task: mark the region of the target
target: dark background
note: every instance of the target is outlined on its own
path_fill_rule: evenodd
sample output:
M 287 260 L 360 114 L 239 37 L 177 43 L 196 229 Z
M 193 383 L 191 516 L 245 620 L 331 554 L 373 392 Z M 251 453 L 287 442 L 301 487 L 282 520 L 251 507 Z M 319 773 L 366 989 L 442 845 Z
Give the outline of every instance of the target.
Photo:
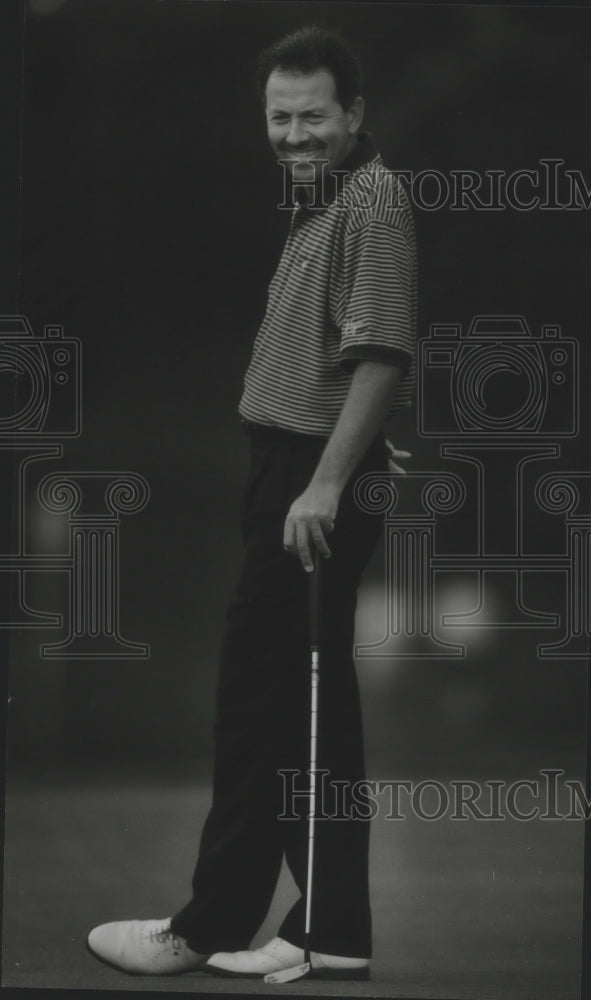
M 26 22 L 20 307 L 39 336 L 45 323 L 59 323 L 84 345 L 83 435 L 65 446 L 64 460 L 39 466 L 38 474 L 63 468 L 133 470 L 147 478 L 152 494 L 148 508 L 122 523 L 121 621 L 124 638 L 151 643 L 149 661 L 43 662 L 38 655 L 40 641 L 56 641 L 56 632 L 13 633 L 9 761 L 25 774 L 92 764 L 153 770 L 160 764 L 193 771 L 209 763 L 213 689 L 219 636 L 239 556 L 238 502 L 246 467 L 246 448 L 236 415 L 242 380 L 288 220 L 276 210 L 278 180 L 253 79 L 258 51 L 282 33 L 311 20 L 338 27 L 352 39 L 365 71 L 366 120 L 388 165 L 395 169 L 532 169 L 542 157 L 563 157 L 566 167 L 584 170 L 590 161 L 586 116 L 591 88 L 589 11 L 580 9 L 378 4 L 213 3 L 85 0 L 30 5 Z M 371 768 L 395 771 L 416 767 L 463 768 L 531 757 L 544 767 L 582 768 L 585 737 L 585 662 L 535 658 L 541 632 L 488 630 L 463 662 L 364 662 L 360 665 Z M 583 399 L 588 388 L 588 211 L 464 213 L 415 211 L 420 257 L 420 336 L 436 321 L 467 324 L 475 313 L 521 313 L 536 334 L 543 323 L 557 323 L 581 344 Z M 444 469 L 437 443 L 419 438 L 410 415 L 394 427 L 393 439 L 413 452 L 413 469 Z M 44 610 L 65 610 L 65 580 L 57 576 L 29 581 L 29 602 Z M 561 469 L 587 469 L 589 437 L 586 431 L 562 445 Z M 549 609 L 562 607 L 564 586 L 556 574 L 543 581 L 542 603 Z M 378 552 L 368 577 L 379 582 L 381 565 Z M 539 552 L 551 545 L 540 525 Z M 461 525 L 450 543 L 461 546 Z

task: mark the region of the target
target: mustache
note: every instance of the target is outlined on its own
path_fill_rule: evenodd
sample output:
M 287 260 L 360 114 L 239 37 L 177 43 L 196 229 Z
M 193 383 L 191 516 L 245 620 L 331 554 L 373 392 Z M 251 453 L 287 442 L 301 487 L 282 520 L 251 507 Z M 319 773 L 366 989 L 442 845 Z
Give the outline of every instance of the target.
M 297 154 L 308 154 L 323 152 L 326 148 L 325 146 L 303 147 L 293 147 L 289 146 L 284 143 L 280 143 L 276 148 L 282 152 Z

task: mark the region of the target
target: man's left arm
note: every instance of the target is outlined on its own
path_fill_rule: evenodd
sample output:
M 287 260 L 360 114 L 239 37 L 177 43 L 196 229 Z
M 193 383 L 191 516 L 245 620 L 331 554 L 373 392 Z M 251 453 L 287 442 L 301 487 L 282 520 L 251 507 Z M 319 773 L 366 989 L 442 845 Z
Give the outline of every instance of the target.
M 285 521 L 283 542 L 286 549 L 299 557 L 305 570 L 310 573 L 313 569 L 313 551 L 316 547 L 325 558 L 332 554 L 325 538 L 333 529 L 343 488 L 368 447 L 382 426 L 391 406 L 395 388 L 403 373 L 397 366 L 375 361 L 359 361 L 354 371 L 348 393 L 337 422 L 324 450 L 308 487 L 292 504 Z

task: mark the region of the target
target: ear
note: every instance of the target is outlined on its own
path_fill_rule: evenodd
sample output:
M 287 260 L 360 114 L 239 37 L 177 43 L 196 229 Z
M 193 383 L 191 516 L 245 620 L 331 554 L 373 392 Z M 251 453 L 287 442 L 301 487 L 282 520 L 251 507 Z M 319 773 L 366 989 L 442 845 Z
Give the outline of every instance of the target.
M 357 133 L 362 124 L 365 107 L 365 102 L 361 96 L 357 96 L 353 102 L 347 113 L 349 120 L 349 131 L 351 135 Z

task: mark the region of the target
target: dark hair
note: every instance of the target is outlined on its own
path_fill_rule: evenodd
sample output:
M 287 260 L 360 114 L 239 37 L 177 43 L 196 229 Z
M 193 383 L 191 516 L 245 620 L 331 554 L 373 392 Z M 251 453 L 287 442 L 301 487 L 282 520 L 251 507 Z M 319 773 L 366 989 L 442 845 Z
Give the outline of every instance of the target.
M 263 51 L 259 58 L 257 70 L 257 86 L 261 98 L 265 103 L 266 87 L 270 75 L 275 69 L 305 74 L 312 73 L 320 69 L 326 69 L 334 76 L 337 98 L 344 110 L 348 110 L 361 90 L 361 68 L 346 39 L 337 31 L 323 28 L 317 25 L 307 25 L 281 38 Z

